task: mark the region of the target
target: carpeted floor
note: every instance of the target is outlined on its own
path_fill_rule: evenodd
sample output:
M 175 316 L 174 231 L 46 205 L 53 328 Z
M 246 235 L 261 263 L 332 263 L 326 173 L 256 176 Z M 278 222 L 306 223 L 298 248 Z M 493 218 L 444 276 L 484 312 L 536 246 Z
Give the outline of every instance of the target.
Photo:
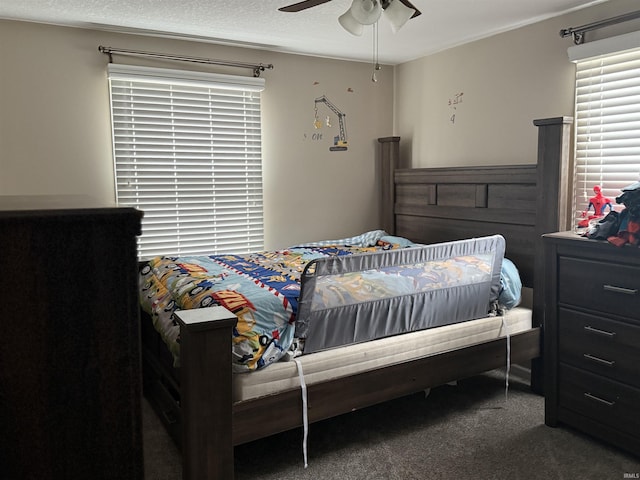
M 444 386 L 433 389 L 429 396 L 416 394 L 318 423 L 310 426 L 308 448 L 309 465 L 305 470 L 302 455 L 302 430 L 298 429 L 237 447 L 235 451 L 237 480 L 441 480 L 470 478 L 478 480 L 501 480 L 570 479 L 591 480 L 640 478 L 640 459 L 627 454 L 568 428 L 551 428 L 544 425 L 544 398 L 530 392 L 528 385 L 512 375 L 507 401 L 505 397 L 503 373 L 497 371 L 461 381 L 455 386 Z M 145 469 L 147 480 L 181 480 L 180 453 L 166 434 L 152 410 L 145 401 L 144 410 Z

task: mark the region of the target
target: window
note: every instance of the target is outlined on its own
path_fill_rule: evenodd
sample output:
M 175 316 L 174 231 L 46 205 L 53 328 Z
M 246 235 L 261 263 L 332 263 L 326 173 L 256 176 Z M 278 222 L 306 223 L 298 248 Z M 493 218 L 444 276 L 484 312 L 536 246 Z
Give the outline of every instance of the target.
M 576 62 L 575 166 L 573 211 L 576 226 L 581 219 L 584 211 L 590 216 L 596 213 L 588 200 L 595 196 L 594 187 L 600 186 L 604 197 L 609 198 L 615 210 L 623 210 L 623 205 L 617 205 L 614 198 L 621 195 L 621 189 L 640 179 L 640 48 L 629 48 L 629 45 L 640 46 L 640 34 L 635 33 L 569 48 L 569 57 Z M 605 214 L 610 210 L 605 208 Z
M 264 79 L 109 64 L 109 77 L 117 203 L 121 205 L 138 208 L 144 212 L 139 248 L 139 258 L 149 258 L 159 254 L 175 255 L 256 251 L 263 248 L 262 158 L 261 145 L 261 92 L 264 86 Z

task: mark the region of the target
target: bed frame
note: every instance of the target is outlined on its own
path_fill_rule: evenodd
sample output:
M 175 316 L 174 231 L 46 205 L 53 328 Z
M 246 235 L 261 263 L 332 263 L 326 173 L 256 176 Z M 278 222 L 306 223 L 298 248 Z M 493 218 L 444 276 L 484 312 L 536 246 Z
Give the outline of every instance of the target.
M 399 137 L 380 138 L 378 164 L 381 183 L 381 229 L 425 244 L 501 233 L 506 239 L 506 254 L 518 267 L 525 286 L 533 288 L 533 329 L 511 336 L 511 363 L 525 363 L 532 360 L 532 389 L 541 391 L 542 268 L 542 234 L 567 228 L 569 135 L 572 119 L 567 116 L 533 121 L 538 128 L 538 164 L 488 167 L 424 168 L 399 168 Z M 232 402 L 231 337 L 236 318 L 222 307 L 180 311 L 178 316 L 181 327 L 181 354 L 180 385 L 165 372 L 153 354 L 143 345 L 145 394 L 182 450 L 184 480 L 229 480 L 234 478 L 234 446 L 301 426 L 303 416 L 300 388 L 236 403 Z M 308 421 L 312 423 L 503 366 L 506 361 L 506 342 L 503 338 L 308 386 Z

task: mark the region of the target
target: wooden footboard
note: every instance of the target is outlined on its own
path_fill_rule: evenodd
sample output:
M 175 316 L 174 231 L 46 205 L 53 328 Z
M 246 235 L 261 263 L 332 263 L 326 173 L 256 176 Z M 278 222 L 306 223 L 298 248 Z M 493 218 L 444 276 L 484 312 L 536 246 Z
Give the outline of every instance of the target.
M 399 137 L 380 138 L 380 154 L 382 205 L 382 229 L 418 242 L 431 243 L 501 233 L 507 240 L 507 256 L 517 264 L 526 286 L 534 288 L 534 328 L 511 337 L 511 362 L 520 364 L 541 357 L 542 308 L 540 283 L 542 279 L 541 234 L 565 228 L 568 193 L 567 181 L 570 118 L 558 117 L 533 122 L 538 128 L 538 164 L 446 169 L 399 169 Z M 152 402 L 182 445 L 183 459 L 183 479 L 188 480 L 230 480 L 234 477 L 233 446 L 300 426 L 302 422 L 301 392 L 297 389 L 233 404 L 230 339 L 236 318 L 222 307 L 177 312 L 181 327 L 181 354 L 180 383 L 161 373 L 163 369 L 150 353 L 145 360 L 145 393 L 153 396 Z M 308 421 L 314 422 L 503 366 L 506 362 L 506 339 L 497 339 L 427 357 L 309 386 L 308 393 Z M 534 363 L 532 385 L 542 385 L 540 366 Z
M 506 340 L 503 338 L 426 357 L 308 386 L 308 417 L 310 423 L 330 418 L 457 380 L 505 366 L 506 362 Z M 233 443 L 237 445 L 301 426 L 303 413 L 300 388 L 234 404 Z M 514 353 L 511 357 L 512 362 L 528 361 L 539 355 L 540 329 L 536 328 L 513 336 L 511 340 L 511 347 Z M 279 411 L 277 421 L 270 423 L 264 421 L 265 412 Z
M 187 373 L 181 381 L 183 480 L 214 479 L 225 480 L 233 478 L 233 446 L 251 441 L 301 426 L 303 415 L 301 393 L 298 388 L 233 404 L 231 400 L 232 382 L 232 368 L 220 368 L 231 363 L 229 343 L 236 317 L 221 307 L 181 311 L 175 313 L 182 327 L 181 355 L 181 371 Z M 502 338 L 430 356 L 308 386 L 308 418 L 311 423 L 332 417 L 504 366 L 506 362 L 506 339 Z M 511 336 L 511 361 L 515 363 L 533 359 L 540 354 L 540 328 L 535 328 Z M 212 361 L 205 361 L 198 355 L 185 353 L 205 350 Z M 220 358 L 223 351 L 229 354 L 226 362 Z

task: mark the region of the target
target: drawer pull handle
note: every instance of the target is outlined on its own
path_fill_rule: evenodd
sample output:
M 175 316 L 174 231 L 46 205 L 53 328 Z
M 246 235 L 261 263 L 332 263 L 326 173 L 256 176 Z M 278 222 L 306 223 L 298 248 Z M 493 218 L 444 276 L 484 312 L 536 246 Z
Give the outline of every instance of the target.
M 591 393 L 586 392 L 585 391 L 584 396 L 589 399 L 605 405 L 609 407 L 615 406 L 615 402 L 609 401 L 599 397 L 591 394 Z
M 585 353 L 586 354 L 583 354 L 584 358 L 585 358 L 599 364 L 604 365 L 608 367 L 612 367 L 615 365 L 615 361 L 611 361 L 607 360 Z
M 595 328 L 588 325 L 583 327 L 585 331 L 592 333 L 602 335 L 608 337 L 613 337 L 617 334 L 615 332 L 611 332 Z
M 638 289 L 632 289 L 621 287 L 606 284 L 606 285 L 603 286 L 604 290 L 607 291 L 616 293 L 620 293 L 628 295 L 635 295 L 638 293 Z

